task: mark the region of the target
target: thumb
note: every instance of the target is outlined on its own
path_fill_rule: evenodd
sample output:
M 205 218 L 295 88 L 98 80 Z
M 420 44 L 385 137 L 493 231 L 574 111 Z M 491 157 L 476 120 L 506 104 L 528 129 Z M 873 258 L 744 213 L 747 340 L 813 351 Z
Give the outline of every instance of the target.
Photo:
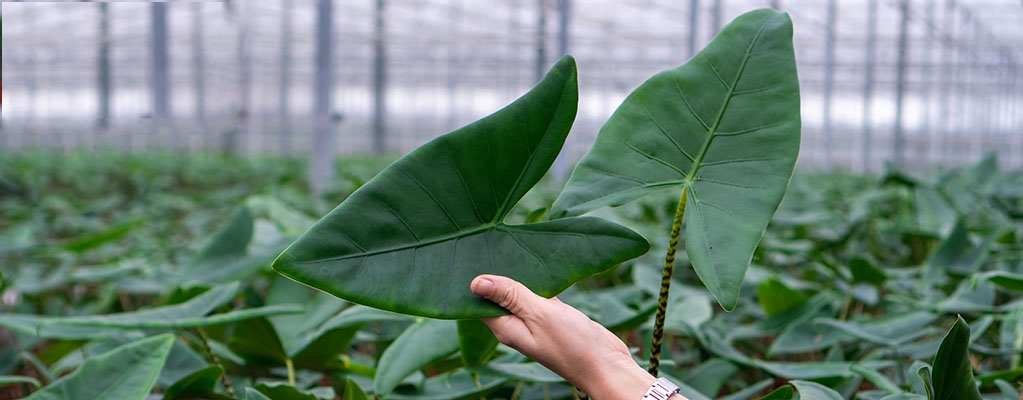
M 497 275 L 480 275 L 473 280 L 470 286 L 473 293 L 492 301 L 516 315 L 520 315 L 537 309 L 541 306 L 543 298 L 537 295 L 522 284 L 510 278 Z

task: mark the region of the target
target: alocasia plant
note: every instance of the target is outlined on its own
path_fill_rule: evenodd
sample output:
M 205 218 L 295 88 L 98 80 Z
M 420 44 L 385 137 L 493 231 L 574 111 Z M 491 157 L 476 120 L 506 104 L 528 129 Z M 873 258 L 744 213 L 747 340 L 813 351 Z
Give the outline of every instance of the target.
M 792 174 L 800 143 L 799 89 L 792 43 L 792 24 L 787 14 L 765 9 L 744 14 L 725 27 L 710 44 L 681 67 L 659 73 L 633 91 L 602 128 L 592 149 L 578 164 L 552 210 L 554 218 L 578 215 L 603 206 L 620 205 L 656 191 L 681 187 L 664 270 L 659 307 L 655 324 L 651 371 L 655 374 L 669 286 L 683 218 L 686 222 L 686 251 L 700 279 L 727 311 L 735 307 L 742 282 L 755 249 L 786 190 Z
M 553 296 L 580 279 L 647 252 L 647 240 L 625 227 L 598 218 L 584 217 L 521 225 L 505 224 L 504 219 L 519 200 L 541 179 L 558 155 L 575 118 L 578 100 L 575 61 L 566 56 L 529 92 L 501 110 L 423 145 L 378 174 L 307 231 L 277 258 L 272 267 L 285 276 L 353 302 L 387 310 L 435 318 L 462 319 L 501 315 L 507 311 L 470 293 L 469 282 L 479 274 L 489 273 L 510 276 L 543 296 Z

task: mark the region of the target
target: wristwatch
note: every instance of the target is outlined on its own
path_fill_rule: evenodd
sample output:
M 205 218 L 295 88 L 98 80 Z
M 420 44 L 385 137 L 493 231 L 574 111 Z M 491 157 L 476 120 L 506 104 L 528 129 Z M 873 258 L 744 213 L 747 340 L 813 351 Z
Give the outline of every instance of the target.
M 674 394 L 679 392 L 679 386 L 662 377 L 656 379 L 643 397 L 642 400 L 666 400 Z

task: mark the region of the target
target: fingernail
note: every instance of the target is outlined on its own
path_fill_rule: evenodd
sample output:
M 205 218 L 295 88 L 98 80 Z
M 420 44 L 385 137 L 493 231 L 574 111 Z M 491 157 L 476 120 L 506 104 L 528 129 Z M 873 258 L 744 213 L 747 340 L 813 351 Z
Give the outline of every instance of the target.
M 484 278 L 477 278 L 473 287 L 473 292 L 478 295 L 483 297 L 487 297 L 493 292 L 494 286 L 494 282 L 488 279 Z

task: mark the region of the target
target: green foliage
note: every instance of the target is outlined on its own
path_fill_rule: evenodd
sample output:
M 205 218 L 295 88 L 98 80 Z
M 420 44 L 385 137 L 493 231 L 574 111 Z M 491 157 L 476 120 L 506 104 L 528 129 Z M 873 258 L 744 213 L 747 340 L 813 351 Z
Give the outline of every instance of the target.
M 634 91 L 603 126 L 593 147 L 577 166 L 551 212 L 556 217 L 581 214 L 603 206 L 618 205 L 669 188 L 683 187 L 685 199 L 686 251 L 700 279 L 727 311 L 736 306 L 742 282 L 755 250 L 788 186 L 800 144 L 799 88 L 792 44 L 792 24 L 787 14 L 765 9 L 744 14 L 724 28 L 707 46 L 683 66 L 657 74 Z
M 479 320 L 458 320 L 457 324 L 459 340 L 459 346 L 461 358 L 464 364 L 468 367 L 476 366 L 484 364 L 494 353 L 499 343 L 496 337 L 486 324 Z
M 345 389 L 344 394 L 342 398 L 349 400 L 368 400 L 368 398 L 361 388 L 355 382 L 350 379 L 347 379 L 345 385 Z
M 798 292 L 791 289 L 777 279 L 771 278 L 762 282 L 757 288 L 757 297 L 761 306 L 768 316 L 774 316 L 790 310 L 798 308 L 807 302 L 807 298 Z
M 421 320 L 408 327 L 385 351 L 380 358 L 374 381 L 374 393 L 381 395 L 386 395 L 390 393 L 408 376 L 433 362 L 454 354 L 459 348 L 457 324 L 453 321 L 433 320 Z
M 585 217 L 519 225 L 504 222 L 514 206 L 544 175 L 557 156 L 574 120 L 578 98 L 575 61 L 566 55 L 535 88 L 505 108 L 460 129 L 430 141 L 382 171 L 313 226 L 278 257 L 273 266 L 281 274 L 350 301 L 382 309 L 435 318 L 455 319 L 494 316 L 508 312 L 464 289 L 477 274 L 493 273 L 512 277 L 543 296 L 555 296 L 576 281 L 643 254 L 649 246 L 641 236 L 623 227 L 598 218 Z
M 795 388 L 799 393 L 799 398 L 802 400 L 843 400 L 843 397 L 837 392 L 830 388 L 814 382 L 796 380 L 791 382 Z
M 932 385 L 934 392 L 934 400 L 978 400 L 982 398 L 975 383 L 969 355 L 970 333 L 970 328 L 961 316 L 956 321 L 942 341 L 934 360 L 932 378 Z
M 799 173 L 758 249 L 735 311 L 727 314 L 711 306 L 713 301 L 692 272 L 676 275 L 669 307 L 664 372 L 690 384 L 692 398 L 757 399 L 775 388 L 761 383 L 812 380 L 847 397 L 862 383 L 865 398 L 920 400 L 947 387 L 930 388 L 939 367 L 948 381 L 953 362 L 935 362 L 954 308 L 973 308 L 961 314 L 973 329 L 958 331 L 958 357 L 963 355 L 962 337 L 968 337 L 980 392 L 989 397 L 1011 394 L 1020 381 L 1018 356 L 1023 348 L 1019 291 L 1013 291 L 1011 278 L 1022 273 L 1017 255 L 1022 246 L 1023 220 L 1004 217 L 959 218 L 968 244 L 960 248 L 967 255 L 999 231 L 973 274 L 942 268 L 927 272 L 934 254 L 953 233 L 953 227 L 920 237 L 917 188 L 839 173 Z M 254 389 L 261 384 L 290 396 L 314 396 L 328 386 L 341 395 L 348 379 L 374 396 L 376 378 L 394 385 L 386 398 L 510 397 L 518 386 L 521 399 L 544 399 L 544 386 L 552 399 L 571 398 L 566 381 L 500 344 L 480 365 L 466 367 L 462 357 L 480 357 L 489 346 L 471 346 L 464 355 L 455 321 L 427 321 L 349 303 L 272 274 L 267 262 L 238 283 L 220 284 L 153 280 L 156 268 L 129 262 L 138 255 L 121 241 L 148 248 L 147 242 L 174 236 L 143 223 L 121 238 L 82 252 L 40 245 L 4 254 L 3 289 L 19 293 L 20 301 L 0 317 L 0 324 L 17 339 L 13 346 L 0 346 L 0 375 L 34 377 L 46 388 L 55 385 L 32 366 L 37 364 L 55 378 L 68 373 L 97 373 L 87 362 L 160 331 L 178 335 L 153 386 L 164 394 L 185 386 L 213 399 L 228 393 L 214 377 L 221 366 L 239 398 L 271 398 Z M 651 254 L 580 282 L 558 296 L 599 322 L 614 327 L 635 348 L 643 346 L 657 292 L 659 254 Z M 147 256 L 159 269 L 190 265 L 231 223 L 245 197 L 208 212 L 197 208 L 178 217 L 210 228 L 187 238 L 187 250 L 161 246 Z M 598 211 L 600 216 L 629 224 L 664 246 L 664 216 L 677 199 L 653 195 L 622 207 Z M 251 207 L 253 230 L 246 253 L 279 240 L 284 222 L 321 212 L 310 198 L 297 197 L 289 202 L 292 213 L 270 213 Z M 176 324 L 245 310 L 301 306 L 302 314 L 277 314 L 205 326 L 210 345 L 221 365 L 212 363 L 196 331 Z M 807 299 L 795 307 L 768 317 L 757 287 L 781 285 Z M 542 180 L 508 218 L 523 222 L 536 208 L 549 207 L 559 188 Z M 3 226 L 30 224 L 37 235 L 54 228 L 20 220 L 9 199 L 0 199 Z M 442 323 L 442 333 L 397 341 L 411 327 Z M 883 279 L 866 279 L 854 270 L 860 257 L 885 274 Z M 858 291 L 865 285 L 875 289 L 876 302 L 868 304 Z M 83 212 L 71 207 L 54 220 L 73 220 Z M 129 282 L 162 283 L 140 294 Z M 64 195 L 92 208 L 85 194 Z M 926 273 L 935 273 L 933 286 L 919 285 Z M 287 359 L 294 369 L 294 385 L 288 385 Z M 127 371 L 121 368 L 96 379 L 96 383 Z M 31 383 L 7 386 L 30 392 Z M 80 327 L 76 321 L 97 321 L 102 324 Z M 111 221 L 126 219 L 121 213 L 109 214 Z M 230 197 L 218 191 L 207 197 Z M 128 205 L 119 212 L 137 213 Z
M 164 400 L 185 400 L 196 397 L 207 398 L 217 396 L 214 392 L 215 387 L 224 372 L 223 367 L 212 365 L 191 374 L 168 387 L 164 394 Z
M 435 170 L 445 159 L 418 150 L 376 176 L 392 159 L 351 157 L 337 161 L 339 177 L 321 198 L 307 193 L 302 160 L 158 152 L 0 153 L 0 396 L 13 393 L 30 399 L 525 399 L 573 398 L 570 384 L 541 365 L 496 342 L 478 319 L 430 320 L 357 305 L 279 276 L 270 268 L 274 257 L 338 203 L 382 190 L 416 199 L 407 222 L 447 227 L 445 214 L 412 181 L 393 186 L 400 166 L 413 163 L 414 173 L 443 180 L 455 170 Z M 706 260 L 684 247 L 668 296 L 662 371 L 680 383 L 689 399 L 1017 399 L 1023 382 L 1023 172 L 1001 171 L 996 159 L 926 173 L 890 170 L 883 175 L 798 171 L 788 182 L 788 146 L 769 155 L 777 160 L 701 167 L 699 180 L 718 168 L 745 185 L 790 182 L 777 212 L 754 190 L 720 188 L 729 202 L 705 196 L 711 182 L 697 180 L 671 184 L 685 187 L 690 214 L 700 215 L 697 200 L 733 206 L 756 200 L 766 229 L 750 242 L 753 231 L 729 230 L 736 287 L 714 289 L 698 265 Z M 594 158 L 588 155 L 556 205 L 561 183 L 541 178 L 557 154 L 573 114 L 549 104 L 574 104 L 574 67 L 569 75 L 565 60 L 554 69 L 559 78 L 526 95 L 541 97 L 546 107 L 520 102 L 423 147 L 479 142 L 480 132 L 514 132 L 521 138 L 521 124 L 552 127 L 536 134 L 554 145 L 503 143 L 501 154 L 520 163 L 465 170 L 468 189 L 456 187 L 443 195 L 479 190 L 491 197 L 490 178 L 509 202 L 489 204 L 487 217 L 502 217 L 487 229 L 496 258 L 509 271 L 539 270 L 530 253 L 496 253 L 512 239 L 500 230 L 558 226 L 617 232 L 622 248 L 644 244 L 638 236 L 609 220 L 643 233 L 656 251 L 627 261 L 547 238 L 535 246 L 540 257 L 552 249 L 568 249 L 562 260 L 586 260 L 592 268 L 551 284 L 558 297 L 622 337 L 642 363 L 659 294 L 660 266 L 678 201 L 677 190 L 630 191 L 619 207 L 595 209 L 596 202 L 578 209 L 562 206 Z M 655 99 L 658 81 L 678 75 L 687 100 L 699 116 L 714 110 L 721 86 L 706 60 L 726 78 L 733 67 L 725 61 L 748 47 L 720 45 L 748 33 L 750 22 L 768 21 L 757 43 L 779 44 L 787 28 L 782 14 L 756 12 L 732 24 L 710 48 L 683 67 L 657 76 L 634 93 L 600 134 L 599 145 L 618 132 L 677 168 L 689 168 L 641 106 L 669 131 L 699 125 L 666 107 L 680 107 L 677 89 Z M 398 288 L 408 284 L 434 291 L 435 297 L 413 297 L 424 309 L 440 309 L 427 303 L 442 298 L 475 305 L 461 315 L 497 315 L 496 306 L 476 300 L 467 289 L 474 272 L 464 266 L 464 276 L 449 280 L 448 272 L 419 280 L 399 261 L 381 263 L 382 280 L 364 288 L 394 301 Z M 730 137 L 744 148 L 721 147 L 728 135 L 707 142 L 706 162 L 768 145 L 746 141 L 778 134 L 780 143 L 796 144 L 799 136 L 771 129 Z M 703 204 L 718 226 L 693 226 L 694 215 L 686 216 L 682 244 L 714 237 L 714 229 L 728 230 L 728 217 Z M 666 165 L 642 157 L 621 163 L 644 180 Z M 402 235 L 402 221 L 358 215 L 355 226 L 394 230 Z M 747 71 L 759 74 L 781 58 L 755 52 Z M 763 121 L 723 114 L 720 133 Z M 549 209 L 556 218 L 593 206 L 594 217 L 542 221 Z M 476 218 L 468 202 L 444 209 L 459 217 Z M 507 117 L 510 109 L 551 117 L 525 120 Z M 791 98 L 780 98 L 761 109 L 789 110 Z M 734 294 L 734 311 L 713 307 L 714 297 L 726 305 Z M 774 89 L 740 95 L 759 102 Z M 671 136 L 680 141 L 706 138 L 697 128 L 694 135 Z M 472 238 L 458 238 L 460 258 Z M 622 144 L 613 155 L 636 156 Z M 770 177 L 751 166 L 776 168 Z
M 169 353 L 174 339 L 171 335 L 160 335 L 122 346 L 110 351 L 90 358 L 71 374 L 53 382 L 27 398 L 27 400 L 71 400 L 110 399 L 141 400 L 145 398 L 155 383 Z

